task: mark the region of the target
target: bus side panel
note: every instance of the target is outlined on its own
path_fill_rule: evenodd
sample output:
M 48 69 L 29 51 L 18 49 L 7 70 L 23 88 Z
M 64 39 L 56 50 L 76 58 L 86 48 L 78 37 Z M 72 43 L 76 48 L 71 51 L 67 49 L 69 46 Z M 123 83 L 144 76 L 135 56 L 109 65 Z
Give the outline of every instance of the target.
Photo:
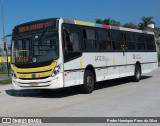
M 102 54 L 97 53 L 97 55 L 95 52 L 95 64 L 92 64 L 96 67 L 99 67 L 95 69 L 96 74 L 97 78 L 97 81 L 102 81 L 107 79 L 107 74 L 108 76 L 107 72 L 107 68 L 106 65 L 107 67 L 106 57 L 106 53 L 100 53 Z
M 134 69 L 133 61 L 134 63 L 134 61 L 131 60 L 133 60 L 130 56 L 131 54 L 128 52 L 124 52 L 124 56 L 125 56 L 122 66 L 120 66 L 120 77 L 132 76 L 134 72 L 133 68 Z M 128 56 L 129 57 L 132 59 L 129 59 L 130 60 L 132 61 L 130 63 L 128 63 Z
M 79 81 L 80 77 L 81 69 L 80 67 L 81 63 L 80 64 L 81 57 L 67 62 L 65 63 L 64 64 L 64 78 L 65 82 L 64 87 L 72 86 L 75 85 L 79 85 L 80 83 L 80 79 Z
M 156 63 L 151 63 L 151 70 L 153 71 L 157 69 L 158 67 L 158 62 Z
M 157 57 L 157 52 L 144 52 L 143 55 L 143 62 L 142 69 L 142 73 L 148 73 L 152 71 L 153 70 L 157 69 L 158 68 Z
M 136 61 L 133 57 L 133 54 L 135 53 L 131 52 L 126 52 L 126 76 L 133 76 L 134 74 L 135 65 Z
M 141 66 L 142 70 L 142 74 L 151 72 L 151 63 L 149 63 L 154 61 L 154 56 L 152 52 L 143 52 L 143 64 Z
M 125 64 L 123 63 L 126 62 L 125 56 L 123 56 L 123 52 L 115 52 L 113 53 L 108 53 L 106 54 L 108 59 L 107 65 L 108 67 L 108 71 L 107 69 L 108 73 L 108 79 L 110 79 L 119 78 L 120 76 L 120 65 L 121 65 Z M 122 74 L 124 72 L 121 68 L 122 72 L 121 70 Z
M 134 75 L 135 69 L 135 65 L 138 61 L 141 65 L 142 67 L 143 59 L 143 53 L 141 52 L 127 52 L 127 62 L 129 70 L 129 74 L 128 72 L 129 75 L 127 76 L 131 76 Z
M 102 81 L 107 79 L 107 69 L 106 64 L 107 66 L 106 59 L 107 61 L 106 57 L 106 53 L 102 53 L 104 52 L 100 53 L 86 52 L 83 53 L 82 65 L 83 63 L 83 68 L 85 68 L 90 65 L 94 67 L 96 76 L 96 81 Z

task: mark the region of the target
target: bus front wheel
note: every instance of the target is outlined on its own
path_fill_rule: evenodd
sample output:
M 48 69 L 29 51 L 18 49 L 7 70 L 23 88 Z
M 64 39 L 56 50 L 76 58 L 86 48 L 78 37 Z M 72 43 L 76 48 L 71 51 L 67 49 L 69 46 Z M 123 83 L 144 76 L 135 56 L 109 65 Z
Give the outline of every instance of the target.
M 136 64 L 135 67 L 135 72 L 133 78 L 134 83 L 135 82 L 139 82 L 141 78 L 141 69 L 140 65 Z
M 83 83 L 82 89 L 83 93 L 87 94 L 92 93 L 93 89 L 94 89 L 95 79 L 92 71 L 88 70 L 86 70 L 84 74 L 84 85 Z

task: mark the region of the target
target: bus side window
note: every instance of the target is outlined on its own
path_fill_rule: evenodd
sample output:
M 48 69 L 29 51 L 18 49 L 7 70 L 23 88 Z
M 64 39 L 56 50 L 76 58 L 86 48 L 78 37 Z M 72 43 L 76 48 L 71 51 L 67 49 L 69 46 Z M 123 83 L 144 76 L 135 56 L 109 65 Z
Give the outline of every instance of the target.
M 66 62 L 70 60 L 72 60 L 77 57 L 81 56 L 80 47 L 80 43 L 79 36 L 78 32 L 74 31 L 76 32 L 72 31 L 69 31 L 65 29 L 64 28 L 63 35 L 63 42 L 64 58 L 64 62 Z
M 111 33 L 112 37 L 112 42 L 113 50 L 120 51 L 120 50 L 123 51 L 124 49 L 124 45 L 123 38 L 122 40 L 123 34 L 119 31 L 112 31 L 112 35 Z
M 135 34 L 131 33 L 124 33 L 125 49 L 127 51 L 131 51 L 136 50 L 136 45 L 135 38 Z
M 63 47 L 64 51 L 73 51 L 73 47 L 71 42 L 70 41 L 70 34 L 65 28 L 63 31 Z
M 72 32 L 68 33 L 67 30 L 64 30 L 63 35 L 63 48 L 65 51 L 66 52 L 72 51 L 76 52 L 80 51 L 80 48 L 79 37 L 78 33 L 74 32 Z
M 94 29 L 83 29 L 83 36 L 85 44 L 85 50 L 88 51 L 96 51 L 97 49 L 96 41 L 96 37 Z
M 79 37 L 78 33 L 74 32 L 73 31 L 70 35 L 70 42 L 72 45 L 72 51 L 76 52 L 80 51 L 80 48 Z
M 137 34 L 137 50 L 140 51 L 145 51 L 146 47 L 144 36 L 143 34 L 139 34 L 138 36 Z
M 111 45 L 112 45 L 110 36 L 110 32 L 102 30 L 98 30 L 98 49 L 101 51 L 111 51 L 112 47 Z
M 146 38 L 146 50 L 149 51 L 154 51 L 155 49 L 155 43 L 154 36 L 152 35 L 147 35 Z

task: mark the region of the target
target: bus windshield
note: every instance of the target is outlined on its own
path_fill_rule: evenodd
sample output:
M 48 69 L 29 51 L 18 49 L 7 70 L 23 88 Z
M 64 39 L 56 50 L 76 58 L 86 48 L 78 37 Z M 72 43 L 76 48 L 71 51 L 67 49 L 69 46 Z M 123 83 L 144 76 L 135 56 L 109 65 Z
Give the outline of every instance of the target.
M 20 37 L 16 39 L 13 39 L 12 46 L 12 51 L 13 49 L 12 56 L 12 63 L 36 63 L 48 61 L 57 59 L 59 55 L 58 38 L 58 34 L 54 32 L 43 32 L 38 34 L 34 34 L 31 36 L 26 36 Z

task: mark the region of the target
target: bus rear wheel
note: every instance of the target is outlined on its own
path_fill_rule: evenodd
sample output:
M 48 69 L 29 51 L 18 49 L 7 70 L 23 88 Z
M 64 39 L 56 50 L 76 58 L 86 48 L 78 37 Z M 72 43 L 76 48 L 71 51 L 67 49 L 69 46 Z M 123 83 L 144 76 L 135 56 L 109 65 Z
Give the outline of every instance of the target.
M 83 83 L 82 89 L 83 93 L 87 94 L 92 93 L 93 89 L 94 89 L 95 79 L 92 71 L 88 70 L 86 70 L 84 74 L 84 85 Z
M 141 78 L 141 69 L 140 65 L 137 65 L 136 63 L 135 68 L 135 72 L 133 77 L 132 78 L 134 82 L 139 82 Z

